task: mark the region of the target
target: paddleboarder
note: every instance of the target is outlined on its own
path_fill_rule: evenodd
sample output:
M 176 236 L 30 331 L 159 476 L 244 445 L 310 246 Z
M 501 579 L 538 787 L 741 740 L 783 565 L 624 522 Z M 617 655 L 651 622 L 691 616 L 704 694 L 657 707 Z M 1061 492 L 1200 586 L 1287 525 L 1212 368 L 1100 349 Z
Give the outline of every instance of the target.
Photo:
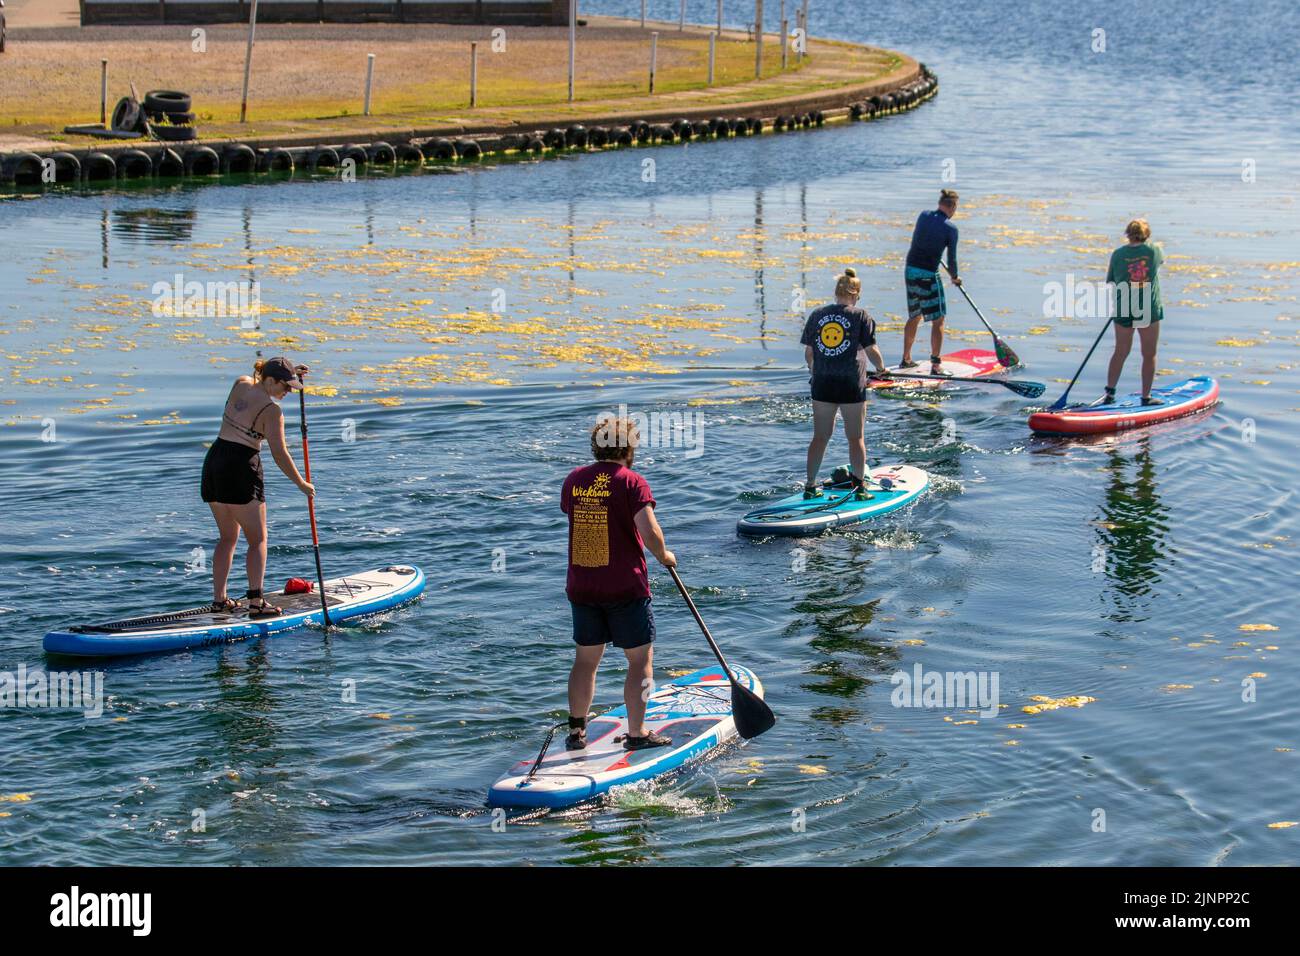
M 201 498 L 210 505 L 220 535 L 213 557 L 213 610 L 233 611 L 239 604 L 227 596 L 227 582 L 239 536 L 243 532 L 247 547 L 246 556 L 248 615 L 251 619 L 281 615 L 282 609 L 266 602 L 262 593 L 267 551 L 266 514 L 261 449 L 262 441 L 268 442 L 273 458 L 282 471 L 305 495 L 314 496 L 315 487 L 301 476 L 286 446 L 283 412 L 277 403 L 294 389 L 301 389 L 306 366 L 292 364 L 287 358 L 278 357 L 256 362 L 252 376 L 239 376 L 228 395 L 218 436 L 205 457 L 201 481 Z
M 1164 404 L 1162 400 L 1152 396 L 1160 323 L 1163 319 L 1163 307 L 1157 273 L 1164 259 L 1161 247 L 1149 241 L 1151 230 L 1146 219 L 1133 219 L 1126 228 L 1127 243 L 1114 250 L 1110 259 L 1106 282 L 1115 287 L 1115 349 L 1109 364 L 1107 383 L 1101 404 L 1110 404 L 1115 401 L 1117 384 L 1132 346 L 1135 329 L 1139 338 L 1142 356 L 1142 406 L 1156 406 Z
M 930 323 L 931 354 L 931 375 L 946 375 L 941 362 L 946 314 L 944 290 L 939 274 L 941 259 L 946 250 L 948 270 L 956 287 L 963 284 L 959 276 L 957 255 L 958 229 L 950 222 L 957 212 L 959 193 L 950 189 L 942 189 L 937 209 L 920 213 L 916 222 L 905 265 L 905 282 L 909 317 L 904 330 L 904 344 L 901 368 L 915 368 L 919 364 L 912 359 L 911 351 L 921 322 Z
M 814 430 L 807 452 L 804 498 L 819 498 L 824 493 L 815 479 L 833 432 L 837 413 L 843 416 L 845 436 L 849 443 L 851 480 L 857 498 L 864 500 L 871 496 L 865 491 L 866 451 L 864 436 L 867 363 L 871 364 L 877 376 L 888 376 L 875 336 L 875 322 L 865 311 L 857 307 L 862 284 L 851 267 L 836 279 L 835 302 L 813 310 L 806 321 L 801 338 L 810 375 Z
M 566 589 L 571 608 L 576 655 L 568 683 L 569 711 L 567 749 L 585 749 L 588 714 L 595 694 L 596 673 L 607 643 L 624 651 L 628 665 L 624 686 L 629 732 L 622 745 L 628 750 L 671 745 L 671 738 L 648 730 L 645 725 L 646 701 L 642 693 L 653 686 L 652 665 L 655 628 L 644 548 L 648 548 L 663 566 L 674 569 L 677 559 L 667 547 L 655 514 L 656 502 L 644 477 L 631 469 L 640 437 L 632 418 L 602 417 L 589 434 L 593 463 L 574 469 L 562 483 L 560 508 L 568 517 L 569 556 Z

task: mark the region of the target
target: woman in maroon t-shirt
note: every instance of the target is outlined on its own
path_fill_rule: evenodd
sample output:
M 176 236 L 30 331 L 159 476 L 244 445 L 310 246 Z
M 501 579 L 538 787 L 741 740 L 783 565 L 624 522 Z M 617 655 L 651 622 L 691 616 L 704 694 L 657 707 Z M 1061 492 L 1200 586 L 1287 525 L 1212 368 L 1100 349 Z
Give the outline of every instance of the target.
M 642 689 L 652 686 L 652 646 L 655 630 L 643 547 L 648 547 L 664 567 L 676 567 L 675 555 L 668 550 L 655 515 L 655 501 L 645 479 L 631 469 L 639 437 L 635 423 L 625 418 L 604 418 L 590 432 L 594 463 L 574 469 L 563 482 L 560 505 L 569 522 L 569 558 L 566 590 L 571 606 L 577 655 L 568 683 L 570 733 L 565 744 L 570 749 L 585 748 L 587 715 L 594 697 L 596 674 L 606 644 L 612 643 L 624 651 L 629 664 L 624 688 L 629 730 L 624 746 L 630 750 L 671 744 L 670 738 L 646 730 L 644 720 L 646 707 Z

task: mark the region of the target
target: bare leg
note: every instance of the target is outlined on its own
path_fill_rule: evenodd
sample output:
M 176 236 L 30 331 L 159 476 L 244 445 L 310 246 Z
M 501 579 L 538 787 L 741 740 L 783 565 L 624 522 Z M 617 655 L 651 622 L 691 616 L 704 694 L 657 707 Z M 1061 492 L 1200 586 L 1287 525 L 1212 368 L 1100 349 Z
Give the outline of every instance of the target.
M 597 670 L 605 648 L 604 644 L 591 646 L 577 645 L 575 661 L 569 677 L 568 686 L 569 714 L 575 717 L 586 717 L 590 711 L 595 692 Z
M 835 419 L 838 406 L 834 404 L 813 400 L 814 433 L 809 445 L 807 455 L 807 473 L 806 490 L 815 487 L 816 476 L 833 433 Z
M 931 356 L 941 356 L 943 347 L 945 319 L 941 317 L 930 322 Z
M 262 590 L 267 556 L 267 546 L 265 502 L 253 501 L 243 505 L 232 505 L 228 506 L 243 532 L 247 545 L 246 566 L 248 589 L 252 591 Z
M 912 347 L 922 318 L 918 316 L 913 318 L 909 318 L 905 325 L 904 332 L 904 339 L 902 363 L 905 364 L 912 361 L 911 354 Z
M 1116 323 L 1114 327 L 1115 333 L 1115 349 L 1111 359 L 1108 371 L 1107 388 L 1114 390 L 1117 385 L 1127 358 L 1131 350 L 1134 331 L 1132 327 L 1125 327 Z
M 628 714 L 628 732 L 631 736 L 640 737 L 646 736 L 647 732 L 644 722 L 646 707 L 643 692 L 651 687 L 652 673 L 653 644 L 649 643 L 639 647 L 625 651 L 628 663 L 628 668 L 624 689 L 624 700 Z
M 1138 330 L 1142 355 L 1142 394 L 1144 398 L 1149 397 L 1153 386 L 1155 372 L 1160 323 L 1155 322 Z
M 219 529 L 219 539 L 213 554 L 212 572 L 214 603 L 227 599 L 227 583 L 240 531 L 239 524 L 234 513 L 236 506 L 210 502 L 209 504 Z
M 861 403 L 847 404 L 839 406 L 843 421 L 844 432 L 849 446 L 851 473 L 860 478 L 866 478 L 866 449 L 864 437 L 864 429 L 866 402 Z

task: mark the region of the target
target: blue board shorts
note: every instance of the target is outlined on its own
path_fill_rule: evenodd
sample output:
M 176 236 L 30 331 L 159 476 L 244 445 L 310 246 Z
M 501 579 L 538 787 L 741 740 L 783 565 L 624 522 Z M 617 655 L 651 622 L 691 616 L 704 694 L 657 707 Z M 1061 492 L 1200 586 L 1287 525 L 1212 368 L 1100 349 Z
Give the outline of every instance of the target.
M 905 279 L 909 319 L 923 318 L 927 322 L 946 318 L 946 301 L 943 284 L 939 277 L 938 273 L 907 265 L 905 272 Z
M 573 639 L 579 646 L 594 646 L 612 643 L 616 648 L 630 650 L 650 644 L 655 640 L 655 622 L 650 597 L 625 601 L 584 604 L 570 602 L 573 622 Z

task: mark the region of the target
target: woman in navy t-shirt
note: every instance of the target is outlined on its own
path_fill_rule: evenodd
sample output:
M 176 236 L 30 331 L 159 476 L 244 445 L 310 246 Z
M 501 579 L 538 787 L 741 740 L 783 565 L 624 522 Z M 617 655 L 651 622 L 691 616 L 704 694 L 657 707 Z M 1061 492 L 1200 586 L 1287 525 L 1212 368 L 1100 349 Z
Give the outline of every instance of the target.
M 866 463 L 866 451 L 864 437 L 866 368 L 868 359 L 878 375 L 885 374 L 885 366 L 875 338 L 875 323 L 865 311 L 857 308 L 861 286 L 854 270 L 848 267 L 837 281 L 835 291 L 836 304 L 819 307 L 809 315 L 801 339 L 810 372 L 814 422 L 814 433 L 807 452 L 807 475 L 804 498 L 817 498 L 823 494 L 815 478 L 833 431 L 837 412 L 843 416 L 845 434 L 850 446 L 850 466 L 858 497 L 868 497 L 863 485 Z

